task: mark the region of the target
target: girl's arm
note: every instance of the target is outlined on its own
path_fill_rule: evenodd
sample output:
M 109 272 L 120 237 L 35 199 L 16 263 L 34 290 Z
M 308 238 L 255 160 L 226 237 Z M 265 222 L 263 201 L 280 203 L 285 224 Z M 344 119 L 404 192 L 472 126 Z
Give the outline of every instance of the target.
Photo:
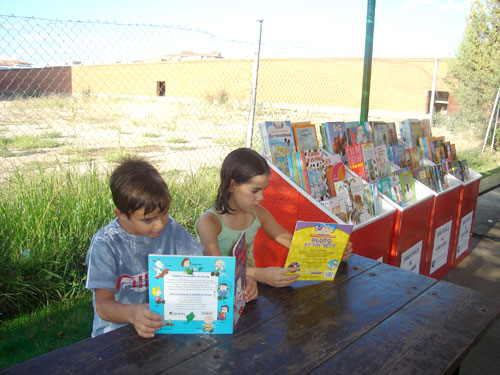
M 221 231 L 222 230 L 222 226 L 219 220 L 211 213 L 207 211 L 200 218 L 198 222 L 197 232 L 200 239 L 200 242 L 204 248 L 203 252 L 205 256 L 222 256 L 219 246 L 217 238 Z
M 268 210 L 261 206 L 256 209 L 257 216 L 265 233 L 269 235 L 273 239 L 280 244 L 288 248 L 290 247 L 292 238 L 292 234 L 280 225 L 274 218 Z
M 287 286 L 296 281 L 299 276 L 297 272 L 299 269 L 295 267 L 286 268 L 276 267 L 256 268 L 258 267 L 247 267 L 247 276 L 253 277 L 257 281 L 262 282 L 275 287 L 282 287 Z M 256 209 L 257 216 L 261 224 L 263 230 L 274 240 L 289 249 L 293 235 L 290 233 L 277 222 L 267 209 L 261 206 Z

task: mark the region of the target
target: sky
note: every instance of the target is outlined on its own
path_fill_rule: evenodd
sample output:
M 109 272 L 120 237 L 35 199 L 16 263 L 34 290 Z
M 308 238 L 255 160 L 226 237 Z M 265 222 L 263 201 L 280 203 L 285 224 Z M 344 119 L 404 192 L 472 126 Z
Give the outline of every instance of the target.
M 156 44 L 170 47 L 140 53 L 149 55 L 172 53 L 188 50 L 199 53 L 217 50 L 225 58 L 251 58 L 255 53 L 262 25 L 261 57 L 363 57 L 365 45 L 367 0 L 254 0 L 250 1 L 226 0 L 203 1 L 199 0 L 71 0 L 0 0 L 0 15 L 38 18 L 56 20 L 115 22 L 117 23 L 179 27 L 183 30 L 202 30 L 209 38 L 195 45 L 184 39 L 188 33 L 178 33 L 167 42 L 158 40 Z M 404 57 L 441 58 L 454 56 L 462 38 L 471 0 L 380 0 L 376 3 L 374 28 L 373 57 Z M 0 58 L 22 58 L 24 47 L 16 42 L 10 42 L 2 47 L 4 38 L 0 38 Z M 30 35 L 24 35 L 23 38 L 42 38 L 40 30 L 32 30 Z M 118 37 L 113 33 L 109 33 L 109 38 Z M 91 30 L 86 37 L 93 38 Z M 16 35 L 11 38 L 20 38 L 22 34 Z M 126 58 L 138 58 L 131 55 Z M 69 59 L 68 55 L 60 59 Z M 101 34 L 106 32 L 94 31 Z

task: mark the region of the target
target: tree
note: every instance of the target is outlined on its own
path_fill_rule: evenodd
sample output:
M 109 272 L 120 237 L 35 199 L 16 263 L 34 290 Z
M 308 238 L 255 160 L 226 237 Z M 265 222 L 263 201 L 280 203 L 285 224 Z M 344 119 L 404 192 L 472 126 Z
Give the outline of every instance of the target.
M 454 94 L 461 107 L 461 113 L 471 122 L 486 127 L 500 82 L 500 0 L 485 0 L 484 5 L 481 1 L 475 0 L 472 4 L 466 23 L 464 34 L 455 59 L 451 63 L 450 68 L 451 78 L 450 82 Z

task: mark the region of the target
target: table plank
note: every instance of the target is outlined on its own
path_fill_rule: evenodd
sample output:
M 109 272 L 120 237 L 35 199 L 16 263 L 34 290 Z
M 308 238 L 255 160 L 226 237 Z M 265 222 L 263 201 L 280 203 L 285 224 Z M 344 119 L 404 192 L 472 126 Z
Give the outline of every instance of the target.
M 293 287 L 275 288 L 259 285 L 260 296 L 258 301 L 247 304 L 233 335 L 157 335 L 152 339 L 139 338 L 131 325 L 94 338 L 90 338 L 23 363 L 0 372 L 2 374 L 15 374 L 38 373 L 43 369 L 43 373 L 52 374 L 141 374 L 156 373 L 175 366 L 205 351 L 233 338 L 282 314 L 295 305 L 299 305 L 313 296 L 325 290 L 334 288 L 380 264 L 376 261 L 353 254 L 348 262 L 342 262 L 334 282 L 296 282 Z
M 379 265 L 333 288 L 324 290 L 319 294 L 311 294 L 311 298 L 304 298 L 286 313 L 275 317 L 213 348 L 162 373 L 174 374 L 199 373 L 202 368 L 204 374 L 272 374 L 307 373 L 371 330 L 437 282 L 437 280 L 405 271 L 383 264 Z
M 319 368 L 311 374 L 412 374 L 418 375 L 453 374 L 469 350 L 500 314 L 500 300 L 467 288 L 441 281 L 385 321 L 324 364 L 318 363 Z

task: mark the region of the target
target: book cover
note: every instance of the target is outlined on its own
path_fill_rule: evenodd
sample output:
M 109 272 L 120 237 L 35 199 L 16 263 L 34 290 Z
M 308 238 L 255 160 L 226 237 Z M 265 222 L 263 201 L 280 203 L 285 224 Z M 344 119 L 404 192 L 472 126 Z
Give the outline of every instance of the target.
M 392 145 L 392 151 L 393 155 L 392 162 L 400 168 L 404 166 L 405 156 L 405 150 L 403 145 L 396 144 L 398 145 Z
M 345 223 L 347 223 L 349 218 L 348 210 L 347 209 L 345 200 L 339 196 L 335 196 L 321 202 L 320 202 L 326 209 L 334 214 L 338 218 Z
M 393 194 L 392 186 L 391 177 L 383 177 L 377 181 L 378 189 L 380 192 L 388 197 L 395 202 L 395 198 Z
M 244 306 L 244 292 L 246 285 L 246 271 L 241 269 L 246 264 L 245 243 L 245 237 L 241 236 L 234 249 L 236 256 L 200 256 L 160 255 L 156 254 L 148 256 L 149 282 L 149 306 L 152 311 L 163 316 L 166 325 L 160 328 L 156 333 L 167 334 L 231 334 Z M 239 269 L 235 266 L 238 258 Z
M 363 158 L 362 148 L 360 144 L 355 144 L 346 148 L 347 164 L 349 168 L 354 172 L 361 177 L 366 180 L 366 176 Z
M 328 186 L 330 193 L 330 197 L 335 197 L 336 195 L 334 184 L 335 182 L 339 181 L 344 180 L 346 176 L 346 172 L 345 167 L 343 163 L 338 163 L 335 165 L 328 165 L 326 168 L 326 174 Z
M 388 146 L 390 142 L 389 141 L 389 132 L 387 124 L 384 122 L 370 122 L 368 123 L 372 133 L 373 139 L 375 146 Z
M 388 155 L 387 151 L 387 147 L 384 145 L 380 145 L 382 146 L 376 146 L 375 149 L 375 153 L 377 165 L 378 174 L 379 178 L 389 176 L 391 173 L 391 169 Z M 371 181 L 374 182 L 376 181 Z
M 345 179 L 334 183 L 334 187 L 336 192 L 336 197 L 340 199 L 343 203 L 342 204 L 342 211 L 337 216 L 343 220 L 346 223 L 350 222 L 351 213 L 354 207 L 348 179 Z
M 296 147 L 296 151 L 304 151 L 314 149 L 318 149 L 319 145 L 318 144 L 316 129 L 315 125 L 310 123 L 306 124 L 302 123 L 293 123 L 292 126 Z
M 397 176 L 391 176 L 390 179 L 391 179 L 391 183 L 392 195 L 394 197 L 394 201 L 401 206 L 405 204 L 404 199 L 403 193 L 399 179 Z
M 290 176 L 287 158 L 287 153 L 294 152 L 296 151 L 292 126 L 289 121 L 267 121 L 262 123 L 261 128 L 261 138 L 264 145 L 264 149 L 268 150 L 271 161 L 281 171 L 288 176 Z
M 397 135 L 396 126 L 394 122 L 390 122 L 386 123 L 388 130 L 388 146 L 393 146 L 398 144 L 398 139 Z
M 346 152 L 346 148 L 348 144 L 347 137 L 346 127 L 344 122 L 325 122 L 324 125 L 326 129 L 326 133 L 328 137 L 328 141 L 329 147 L 327 150 L 334 154 L 338 154 L 341 158 L 343 163 L 347 162 Z
M 369 142 L 371 138 L 370 138 L 368 133 L 364 124 L 359 124 L 359 122 L 356 124 L 358 125 L 354 125 L 348 128 L 347 129 L 348 138 L 350 141 L 350 145 L 360 144 L 362 143 Z
M 300 180 L 298 174 L 298 170 L 296 157 L 294 152 L 286 154 L 288 170 L 289 170 L 288 176 L 290 176 L 290 179 L 295 182 L 299 187 L 300 185 Z
M 407 169 L 402 169 L 398 174 L 400 184 L 404 199 L 405 204 L 416 200 L 416 193 L 415 182 L 411 170 Z
M 348 182 L 353 204 L 352 210 L 350 214 L 350 222 L 357 224 L 362 223 L 370 219 L 372 216 L 370 212 L 370 205 L 367 198 L 363 180 L 358 176 L 348 180 Z
M 416 147 L 420 144 L 418 140 L 423 137 L 425 137 L 424 131 L 422 125 L 420 121 L 413 121 L 415 122 L 411 122 L 412 136 L 412 147 Z
M 310 191 L 311 191 L 310 195 L 317 201 L 321 201 L 329 198 L 329 190 L 327 184 L 326 174 L 325 167 L 322 155 L 320 150 L 308 150 L 304 152 L 304 157 L 308 176 Z
M 351 233 L 353 225 L 347 224 L 340 224 L 302 221 L 297 221 L 288 255 L 285 264 L 286 267 L 294 265 L 300 268 L 298 280 L 324 280 L 333 281 L 341 261 Z
M 361 144 L 362 152 L 362 156 L 364 165 L 365 173 L 365 180 L 371 183 L 376 182 L 379 176 L 377 163 L 374 146 L 372 142 L 366 142 Z
M 299 151 L 301 152 L 297 152 L 297 157 L 299 173 L 301 179 L 301 183 L 303 183 L 303 188 L 310 196 L 311 192 L 309 181 L 306 164 L 305 155 L 303 151 Z

